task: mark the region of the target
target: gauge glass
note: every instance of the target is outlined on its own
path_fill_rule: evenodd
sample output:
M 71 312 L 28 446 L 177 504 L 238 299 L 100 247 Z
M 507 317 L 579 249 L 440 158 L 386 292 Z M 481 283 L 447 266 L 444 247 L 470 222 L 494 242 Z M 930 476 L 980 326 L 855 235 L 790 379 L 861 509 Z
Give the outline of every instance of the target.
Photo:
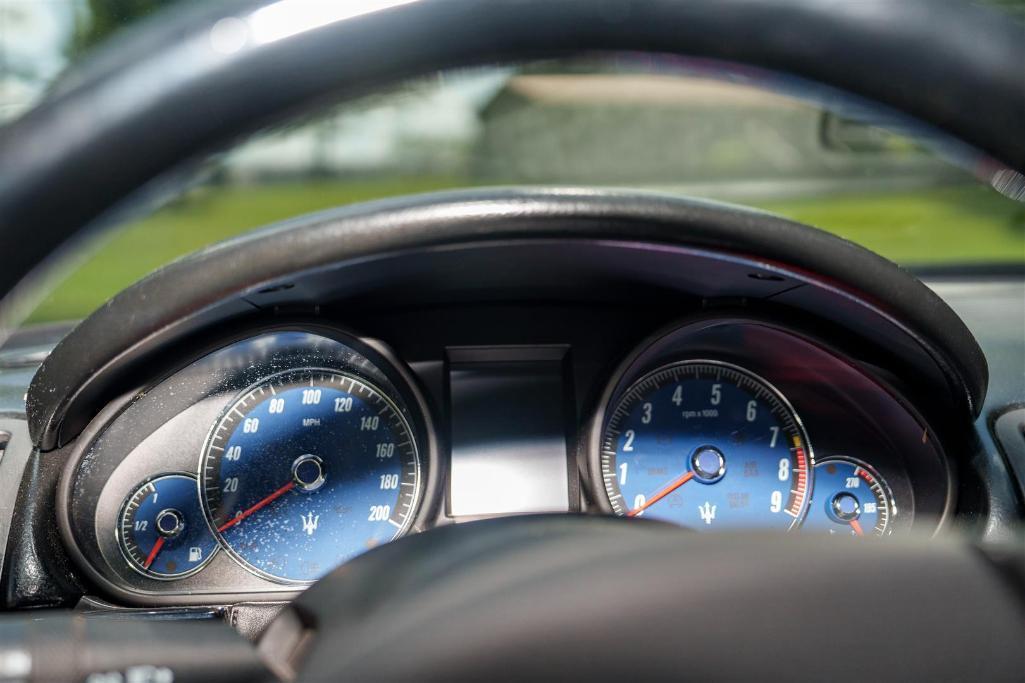
M 825 459 L 814 466 L 816 484 L 807 518 L 802 528 L 806 530 L 860 536 L 874 535 L 883 536 L 890 534 L 897 511 L 889 486 L 881 476 L 865 462 L 849 457 L 838 456 Z
M 356 376 L 332 370 L 306 368 L 279 373 L 248 389 L 227 409 L 208 437 L 201 464 L 202 497 L 208 521 L 229 554 L 252 571 L 271 580 L 292 583 L 310 583 L 353 556 L 400 536 L 409 528 L 417 506 L 420 488 L 420 462 L 414 434 L 396 403 L 378 388 Z
M 217 544 L 205 521 L 197 493 L 195 476 L 181 474 L 165 474 L 154 478 L 138 487 L 122 506 L 118 535 L 119 545 L 130 566 L 147 577 L 159 579 L 179 579 L 196 572 L 208 562 L 217 549 Z
M 715 361 L 685 361 L 658 368 L 633 383 L 607 408 L 600 455 L 602 482 L 614 513 L 627 517 L 646 516 L 673 522 L 701 531 L 732 529 L 790 529 L 798 525 L 806 513 L 811 483 L 812 451 L 800 420 L 783 395 L 763 379 L 737 366 Z

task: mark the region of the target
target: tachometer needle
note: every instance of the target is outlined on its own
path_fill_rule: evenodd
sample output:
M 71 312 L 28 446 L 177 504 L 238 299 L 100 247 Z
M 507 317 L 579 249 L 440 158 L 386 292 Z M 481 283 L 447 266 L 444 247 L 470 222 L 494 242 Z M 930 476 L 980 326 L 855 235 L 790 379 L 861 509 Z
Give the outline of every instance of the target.
M 217 528 L 217 532 L 222 532 L 237 524 L 246 518 L 272 502 L 292 489 L 295 485 L 294 479 L 275 491 L 258 502 L 232 518 Z
M 165 543 L 165 537 L 159 536 L 147 557 L 143 567 L 145 569 L 149 569 Z
M 627 514 L 628 517 L 636 516 L 671 493 L 695 476 L 693 471 L 689 471 L 678 478 L 659 491 L 641 505 L 631 510 Z
M 860 523 L 857 519 L 853 519 L 848 522 L 852 528 L 857 536 L 863 536 L 864 534 Z

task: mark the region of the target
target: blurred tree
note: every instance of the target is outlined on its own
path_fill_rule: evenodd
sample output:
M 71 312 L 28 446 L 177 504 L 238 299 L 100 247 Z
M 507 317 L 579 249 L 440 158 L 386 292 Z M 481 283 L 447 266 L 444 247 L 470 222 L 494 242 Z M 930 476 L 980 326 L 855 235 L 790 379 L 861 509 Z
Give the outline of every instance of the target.
M 17 78 L 30 79 L 36 76 L 34 65 L 31 60 L 23 58 L 19 59 L 17 55 L 12 54 L 12 47 L 5 41 L 0 47 L 0 84 L 11 78 Z M 30 24 L 31 18 L 25 7 L 14 4 L 7 4 L 0 2 L 0 37 L 9 32 L 10 36 L 17 32 L 25 30 L 26 25 Z M 6 103 L 0 100 L 0 105 Z
M 1025 0 L 984 0 L 984 4 L 995 6 L 1013 15 L 1020 20 L 1025 20 Z
M 76 16 L 75 27 L 68 49 L 68 57 L 74 58 L 103 42 L 111 35 L 120 29 L 136 23 L 143 18 L 171 5 L 180 4 L 183 0 L 85 0 Z

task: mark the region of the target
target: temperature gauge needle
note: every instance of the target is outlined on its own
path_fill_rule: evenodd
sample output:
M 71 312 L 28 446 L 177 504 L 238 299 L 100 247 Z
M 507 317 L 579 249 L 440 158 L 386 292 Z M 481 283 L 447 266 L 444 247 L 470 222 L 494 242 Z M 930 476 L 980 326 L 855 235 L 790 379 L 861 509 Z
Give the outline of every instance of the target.
M 154 544 L 143 566 L 144 569 L 149 569 L 159 553 L 163 546 L 165 541 L 165 537 L 160 536 Z
M 849 523 L 851 527 L 854 531 L 857 536 L 863 536 L 864 534 L 861 526 L 859 521 L 855 519 L 851 519 Z
M 223 532 L 240 522 L 294 488 L 296 482 L 293 480 L 275 491 L 258 502 L 232 518 L 217 528 L 217 532 Z
M 636 516 L 671 493 L 695 476 L 693 471 L 689 471 L 678 478 L 659 491 L 641 505 L 631 510 L 627 514 L 628 517 Z

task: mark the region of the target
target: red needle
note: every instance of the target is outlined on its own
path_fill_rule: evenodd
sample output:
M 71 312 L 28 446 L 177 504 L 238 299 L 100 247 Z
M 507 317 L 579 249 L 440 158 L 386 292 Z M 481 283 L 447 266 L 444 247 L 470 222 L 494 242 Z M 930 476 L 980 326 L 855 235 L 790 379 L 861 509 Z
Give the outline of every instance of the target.
M 166 538 L 160 535 L 155 543 L 147 557 L 146 561 L 143 565 L 143 569 L 149 569 L 163 546 Z
M 852 519 L 849 523 L 852 528 L 857 536 L 863 536 L 864 534 L 861 526 L 857 519 Z
M 668 495 L 691 479 L 694 475 L 693 471 L 689 471 L 675 480 L 662 489 L 640 506 L 631 510 L 627 514 L 628 517 L 636 516 L 652 505 Z
M 222 532 L 230 528 L 272 502 L 292 489 L 295 485 L 295 481 L 291 481 L 275 491 L 241 513 L 233 517 L 228 521 L 218 527 L 217 531 Z

